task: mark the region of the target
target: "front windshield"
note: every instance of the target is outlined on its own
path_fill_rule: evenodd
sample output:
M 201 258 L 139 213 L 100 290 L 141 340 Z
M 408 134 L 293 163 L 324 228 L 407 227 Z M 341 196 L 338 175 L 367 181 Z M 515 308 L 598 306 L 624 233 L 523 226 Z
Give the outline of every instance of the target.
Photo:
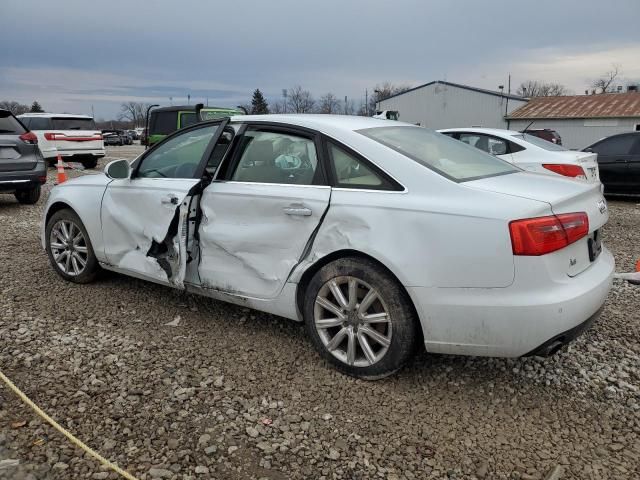
M 568 149 L 533 135 L 524 133 L 524 134 L 513 135 L 513 138 L 516 138 L 522 140 L 549 151 L 567 151 Z
M 390 148 L 454 181 L 461 182 L 516 172 L 520 170 L 512 165 L 489 154 L 447 136 L 422 127 L 402 126 L 395 127 L 382 127 L 363 129 L 358 132 Z

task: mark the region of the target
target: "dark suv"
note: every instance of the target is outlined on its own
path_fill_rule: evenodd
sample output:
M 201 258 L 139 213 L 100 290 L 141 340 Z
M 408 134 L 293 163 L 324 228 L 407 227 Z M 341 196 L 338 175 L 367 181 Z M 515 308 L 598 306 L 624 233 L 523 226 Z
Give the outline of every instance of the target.
M 38 141 L 36 135 L 28 130 L 10 111 L 0 109 L 0 193 L 12 193 L 21 204 L 35 204 L 39 199 L 41 192 L 41 185 L 46 182 L 47 175 L 45 162 L 38 148 Z
M 519 133 L 524 133 L 538 137 L 550 142 L 558 145 L 562 145 L 562 141 L 560 135 L 555 130 L 549 129 L 543 128 L 545 129 L 528 129 Z

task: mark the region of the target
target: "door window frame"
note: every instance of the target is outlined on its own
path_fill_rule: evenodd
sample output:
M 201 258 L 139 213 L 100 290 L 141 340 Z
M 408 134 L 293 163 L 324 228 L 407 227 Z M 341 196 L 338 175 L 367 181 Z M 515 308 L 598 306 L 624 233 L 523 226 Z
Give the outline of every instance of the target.
M 326 164 L 326 157 L 323 147 L 321 134 L 314 130 L 303 127 L 286 124 L 269 122 L 243 122 L 231 146 L 232 151 L 227 153 L 218 169 L 215 180 L 216 181 L 239 183 L 249 183 L 257 185 L 281 185 L 293 187 L 326 187 L 330 186 L 328 179 Z M 243 153 L 238 147 L 242 138 L 247 131 L 265 132 L 296 136 L 312 140 L 316 151 L 317 161 L 318 161 L 312 184 L 299 184 L 260 182 L 247 182 L 230 179 L 238 168 Z
M 146 159 L 155 152 L 158 148 L 174 138 L 185 134 L 194 130 L 210 127 L 217 125 L 218 127 L 214 132 L 200 160 L 199 165 L 191 179 L 202 179 L 206 166 L 216 144 L 229 121 L 228 117 L 221 118 L 206 122 L 197 123 L 184 129 L 178 130 L 168 135 L 160 141 L 155 143 L 152 147 L 147 150 L 135 161 L 136 165 L 131 174 L 130 179 L 144 178 L 154 180 L 167 180 L 167 178 L 138 177 L 138 174 L 141 166 Z

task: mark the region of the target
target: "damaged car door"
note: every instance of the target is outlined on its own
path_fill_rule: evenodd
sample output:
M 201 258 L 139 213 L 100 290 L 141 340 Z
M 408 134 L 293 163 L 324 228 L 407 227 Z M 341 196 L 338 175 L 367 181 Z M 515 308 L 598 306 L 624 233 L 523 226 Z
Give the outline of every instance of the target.
M 219 177 L 204 189 L 200 203 L 202 218 L 199 228 L 200 254 L 199 275 L 202 287 L 245 297 L 271 299 L 279 295 L 293 269 L 304 255 L 306 248 L 319 225 L 329 205 L 331 190 L 326 181 L 318 133 L 303 129 L 258 125 L 249 126 L 238 139 L 234 150 L 220 170 Z
M 209 146 L 216 142 L 226 123 L 200 125 L 178 132 L 147 152 L 137 161 L 130 178 L 113 180 L 108 185 L 103 198 L 101 210 L 103 239 L 106 258 L 112 267 L 127 274 L 182 288 L 184 279 L 186 259 L 186 240 L 192 192 L 199 184 L 203 174 L 204 158 L 208 158 L 211 153 Z

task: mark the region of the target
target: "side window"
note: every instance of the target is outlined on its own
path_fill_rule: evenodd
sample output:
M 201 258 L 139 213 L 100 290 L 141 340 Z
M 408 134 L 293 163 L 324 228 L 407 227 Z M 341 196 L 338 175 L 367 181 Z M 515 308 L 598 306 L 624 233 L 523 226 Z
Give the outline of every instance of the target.
M 516 153 L 525 150 L 525 147 L 522 146 L 513 142 L 508 141 L 509 151 L 509 153 Z
M 24 126 L 28 129 L 30 129 L 30 125 L 31 117 L 23 117 L 19 119 Z
M 166 135 L 171 133 L 177 130 L 177 112 L 173 111 L 163 111 L 161 112 L 151 113 L 152 117 L 150 125 L 151 134 L 159 134 Z
M 507 141 L 496 137 L 473 133 L 460 133 L 459 140 L 485 152 L 494 155 L 502 155 L 508 153 L 508 148 Z
M 223 132 L 220 138 L 214 147 L 210 157 L 207 163 L 206 169 L 209 173 L 213 175 L 224 158 L 232 142 L 234 137 L 234 133 L 232 129 L 228 129 Z
M 640 155 L 640 135 L 635 135 L 636 139 L 636 141 L 634 145 L 631 150 L 631 154 L 636 155 Z
M 186 131 L 162 143 L 141 160 L 141 164 L 137 173 L 137 177 L 150 178 L 193 178 L 204 153 L 217 128 L 217 124 Z
M 193 124 L 197 123 L 197 120 L 195 112 L 182 112 L 180 115 L 180 128 L 184 128 Z
M 352 188 L 395 190 L 394 186 L 385 178 L 362 160 L 351 154 L 342 148 L 330 142 L 328 144 L 332 170 L 334 173 L 337 187 Z
M 247 130 L 240 140 L 238 147 L 240 158 L 235 169 L 229 179 L 234 181 L 307 185 L 317 183 L 317 178 L 320 174 L 318 167 L 318 160 L 314 140 L 293 134 L 277 132 Z
M 600 142 L 591 148 L 600 155 L 625 155 L 630 153 L 631 148 L 635 141 L 635 135 L 622 135 L 619 136 L 608 138 Z

